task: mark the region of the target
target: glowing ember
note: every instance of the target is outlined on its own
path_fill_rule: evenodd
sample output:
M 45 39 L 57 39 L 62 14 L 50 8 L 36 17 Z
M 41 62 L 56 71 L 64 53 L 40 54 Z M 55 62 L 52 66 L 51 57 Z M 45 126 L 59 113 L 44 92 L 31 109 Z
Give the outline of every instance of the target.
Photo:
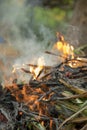
M 36 79 L 40 72 L 43 68 L 45 64 L 43 56 L 42 58 L 41 56 L 38 60 L 37 66 L 39 67 L 34 68 L 36 67 L 30 66 L 30 72 L 34 75 L 34 79 Z
M 64 37 L 59 33 L 57 33 L 58 41 L 54 46 L 54 48 L 58 49 L 59 52 L 62 53 L 63 57 L 68 58 L 69 58 L 73 59 L 74 57 L 74 47 L 69 45 L 64 39 Z
M 68 62 L 68 65 L 73 68 L 82 67 L 82 66 L 86 66 L 87 62 L 86 58 L 82 58 L 78 57 L 77 58 L 72 60 Z

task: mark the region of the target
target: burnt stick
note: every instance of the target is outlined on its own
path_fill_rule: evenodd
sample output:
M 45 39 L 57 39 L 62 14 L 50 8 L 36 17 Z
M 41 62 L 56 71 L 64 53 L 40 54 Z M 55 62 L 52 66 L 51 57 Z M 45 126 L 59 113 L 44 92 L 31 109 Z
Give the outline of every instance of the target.
M 87 73 L 83 74 L 77 75 L 72 75 L 67 78 L 72 79 L 77 78 L 78 79 L 79 78 L 86 77 L 87 75 Z
M 55 56 L 64 58 L 65 60 L 67 57 L 59 55 L 49 51 L 45 51 L 45 53 Z
M 50 75 L 54 72 L 57 72 L 55 71 L 59 69 L 57 68 L 59 68 L 65 63 L 63 62 L 62 62 L 58 65 L 54 66 L 50 72 L 46 74 L 42 77 L 39 79 L 43 80 L 44 79 Z
M 42 95 L 38 100 L 39 101 L 41 101 L 44 97 L 48 95 L 52 92 L 53 92 L 59 88 L 57 87 L 52 88 L 54 87 L 50 88 L 50 90 Z
M 60 84 L 61 83 L 72 91 L 78 94 L 82 94 L 86 92 L 84 91 L 86 90 L 78 88 L 73 86 L 65 81 L 66 80 L 60 79 L 59 80 Z
M 52 99 L 50 99 L 51 101 L 62 100 L 67 100 L 71 99 L 82 98 L 87 97 L 87 92 L 85 92 L 81 94 L 78 94 L 66 97 L 56 97 Z
M 36 79 L 37 80 L 42 73 L 44 69 L 42 69 L 37 76 Z
M 39 66 L 38 65 L 32 64 L 27 64 L 28 66 L 35 67 L 35 68 Z M 42 65 L 44 66 L 40 66 L 46 69 L 50 69 L 52 67 L 50 66 L 46 66 Z
M 20 69 L 26 73 L 30 73 L 31 75 L 31 72 L 30 71 L 23 68 Z

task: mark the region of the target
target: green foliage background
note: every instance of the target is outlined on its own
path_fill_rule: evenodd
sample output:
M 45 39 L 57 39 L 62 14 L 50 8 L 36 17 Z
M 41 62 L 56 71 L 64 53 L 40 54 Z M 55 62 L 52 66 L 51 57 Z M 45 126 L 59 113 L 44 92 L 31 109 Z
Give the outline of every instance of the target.
M 29 4 L 25 4 L 24 0 L 19 1 L 21 0 L 16 1 L 14 0 L 12 1 L 10 0 L 0 1 L 0 18 L 1 18 L 0 22 L 0 26 L 1 32 L 5 32 L 1 34 L 0 35 L 2 35 L 5 37 L 9 37 L 12 39 L 17 39 L 18 37 L 25 38 L 34 38 L 34 36 L 37 40 L 42 41 L 44 40 L 47 43 L 53 40 L 57 31 L 64 33 L 66 33 L 66 28 L 69 23 L 72 16 L 72 7 L 73 3 L 72 0 L 68 1 L 61 1 L 59 5 L 59 6 L 53 8 L 40 6 L 33 6 Z M 65 6 L 65 8 L 61 7 L 64 6 Z

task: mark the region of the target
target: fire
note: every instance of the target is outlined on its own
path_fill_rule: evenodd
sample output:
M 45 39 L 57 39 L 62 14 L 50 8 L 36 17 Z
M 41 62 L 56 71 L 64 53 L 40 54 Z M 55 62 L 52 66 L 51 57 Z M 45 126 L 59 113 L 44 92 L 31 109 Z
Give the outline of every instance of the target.
M 40 57 L 38 60 L 37 67 L 36 68 L 32 66 L 30 66 L 30 71 L 33 75 L 35 80 L 39 74 L 44 67 L 45 63 L 44 61 L 44 57 Z
M 55 43 L 54 48 L 58 49 L 59 52 L 62 53 L 63 57 L 73 59 L 74 57 L 74 47 L 69 45 L 65 40 L 63 36 L 59 33 L 57 33 L 58 40 L 56 44 Z
M 17 80 L 13 80 L 12 76 L 11 78 L 12 84 L 10 85 L 6 84 L 8 85 L 6 86 L 10 91 L 14 97 L 15 97 L 17 101 L 21 103 L 21 102 L 28 106 L 30 111 L 35 113 L 39 116 L 35 117 L 36 119 L 41 121 L 41 115 L 44 119 L 46 115 L 50 117 L 50 123 L 49 121 L 50 129 L 50 130 L 53 129 L 54 121 L 55 120 L 51 119 L 52 115 L 56 113 L 55 109 L 51 112 L 50 108 L 54 106 L 55 101 L 51 102 L 51 100 L 48 100 L 54 95 L 55 95 L 54 91 L 55 89 L 52 90 L 52 79 L 54 83 L 53 83 L 55 86 L 55 82 L 54 82 L 57 78 L 55 71 L 56 67 L 52 69 L 54 69 L 54 74 L 52 74 L 52 72 L 50 76 L 48 75 L 51 73 L 46 73 L 47 72 L 50 72 L 51 69 L 53 71 L 50 66 L 49 68 L 51 68 L 47 70 L 44 69 L 49 67 L 45 65 L 44 57 L 40 57 L 37 62 L 37 65 L 27 64 L 27 68 L 28 67 L 30 68 L 26 69 L 25 70 L 26 64 L 20 65 L 13 65 L 13 69 L 12 72 L 15 78 L 15 79 L 19 79 L 19 75 L 16 75 L 16 71 L 18 70 L 22 70 L 27 73 L 32 74 L 33 76 L 33 80 L 32 78 L 31 79 L 28 84 L 23 83 L 25 82 L 20 83 L 17 81 L 18 82 L 14 82 Z M 85 58 L 82 58 L 74 56 L 74 47 L 68 44 L 65 40 L 63 36 L 59 33 L 57 33 L 58 40 L 57 42 L 54 46 L 60 53 L 62 57 L 63 57 L 65 61 L 64 63 L 72 68 L 76 68 L 83 65 L 81 61 L 84 61 L 83 64 L 84 65 L 85 60 L 87 64 L 87 62 Z M 64 70 L 64 66 L 62 65 L 63 66 L 59 68 L 61 72 Z M 34 86 L 31 84 L 30 85 L 30 81 L 32 81 L 31 83 L 37 83 L 36 84 L 36 86 Z M 45 125 L 45 121 L 42 120 L 41 124 L 44 126 Z M 70 72 L 66 73 L 66 76 L 70 75 L 72 76 Z M 23 114 L 22 111 L 19 111 L 19 115 L 21 115 Z M 51 54 L 58 56 L 55 53 L 48 53 Z M 44 79 L 43 77 L 45 73 L 47 74 L 47 76 L 46 74 Z M 51 84 L 51 87 L 49 87 L 49 84 Z M 47 102 L 49 102 L 49 107 L 47 103 Z M 24 77 L 23 75 L 23 79 L 24 81 Z M 45 85 L 45 81 L 46 79 L 46 83 Z M 42 78 L 41 75 L 42 75 L 43 75 Z M 37 84 L 40 83 L 39 85 Z M 84 69 L 85 71 L 85 68 Z M 40 76 L 40 79 L 39 77 Z

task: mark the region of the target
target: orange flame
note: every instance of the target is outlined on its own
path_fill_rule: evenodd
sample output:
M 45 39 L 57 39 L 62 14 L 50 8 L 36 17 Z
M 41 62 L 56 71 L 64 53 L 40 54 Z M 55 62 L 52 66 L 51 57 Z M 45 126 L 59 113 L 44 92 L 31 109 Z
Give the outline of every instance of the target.
M 54 48 L 58 49 L 59 52 L 62 53 L 65 58 L 69 58 L 73 59 L 74 57 L 74 47 L 69 45 L 65 40 L 63 36 L 59 33 L 57 33 L 58 41 L 54 46 Z
M 36 79 L 40 72 L 44 67 L 45 64 L 43 56 L 42 58 L 41 56 L 38 60 L 37 66 L 39 66 L 35 68 L 35 67 L 30 66 L 30 72 L 34 75 L 34 79 Z

